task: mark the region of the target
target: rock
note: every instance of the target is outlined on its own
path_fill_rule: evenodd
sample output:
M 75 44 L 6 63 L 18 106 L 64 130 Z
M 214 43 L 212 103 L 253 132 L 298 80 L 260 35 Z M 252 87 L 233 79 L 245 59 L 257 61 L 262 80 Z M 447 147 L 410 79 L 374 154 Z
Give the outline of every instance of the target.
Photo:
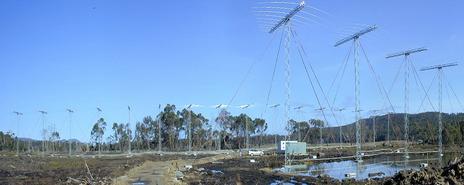
M 192 169 L 194 167 L 191 165 L 185 165 L 185 169 L 188 170 Z
M 184 178 L 184 174 L 180 171 L 176 171 L 175 174 L 176 179 L 179 179 L 177 180 L 182 179 Z

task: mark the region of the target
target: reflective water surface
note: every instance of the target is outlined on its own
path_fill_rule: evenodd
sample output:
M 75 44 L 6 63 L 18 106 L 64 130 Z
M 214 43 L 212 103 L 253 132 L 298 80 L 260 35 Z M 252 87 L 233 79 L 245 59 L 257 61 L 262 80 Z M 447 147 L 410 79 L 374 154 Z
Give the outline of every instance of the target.
M 358 163 L 353 160 L 348 160 L 332 162 L 325 162 L 309 164 L 299 164 L 297 169 L 286 169 L 293 173 L 305 176 L 312 176 L 316 177 L 322 175 L 326 175 L 339 180 L 347 178 L 365 179 L 368 178 L 391 176 L 404 169 L 412 169 L 416 170 L 421 168 L 421 165 L 431 165 L 438 166 L 438 156 L 435 152 L 430 154 L 410 154 L 409 159 L 405 159 L 404 154 L 394 154 L 377 156 L 372 158 L 364 159 L 362 163 Z M 460 155 L 456 153 L 448 153 L 443 158 L 444 165 L 449 161 Z M 350 177 L 345 177 L 348 174 L 354 175 Z

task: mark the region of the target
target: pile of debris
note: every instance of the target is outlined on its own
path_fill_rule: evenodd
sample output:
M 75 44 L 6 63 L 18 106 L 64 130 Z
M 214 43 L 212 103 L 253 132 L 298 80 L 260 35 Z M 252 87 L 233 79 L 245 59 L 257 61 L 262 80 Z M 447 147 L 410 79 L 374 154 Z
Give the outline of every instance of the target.
M 103 177 L 101 178 L 97 177 L 93 179 L 90 179 L 86 177 L 82 177 L 76 178 L 68 177 L 68 179 L 67 180 L 63 182 L 62 181 L 55 183 L 58 184 L 67 184 L 86 185 L 103 185 L 112 184 L 112 179 L 109 177 Z
M 448 164 L 450 165 L 443 168 L 427 167 L 419 171 L 408 170 L 406 171 L 402 171 L 398 173 L 394 176 L 386 180 L 384 184 L 387 185 L 393 185 L 397 184 L 406 185 L 412 184 L 435 185 L 458 184 L 464 184 L 464 158 L 461 157 L 460 159 L 456 159 Z

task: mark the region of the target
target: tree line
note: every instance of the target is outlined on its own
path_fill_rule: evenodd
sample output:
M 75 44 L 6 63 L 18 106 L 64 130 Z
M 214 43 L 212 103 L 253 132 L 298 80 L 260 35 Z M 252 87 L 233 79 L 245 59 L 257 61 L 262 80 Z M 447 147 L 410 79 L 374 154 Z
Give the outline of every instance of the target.
M 178 111 L 175 105 L 167 104 L 159 114 L 154 117 L 148 116 L 136 122 L 134 131 L 130 128 L 128 123 L 117 123 L 107 124 L 104 118 L 100 118 L 94 123 L 90 133 L 92 142 L 85 144 L 73 140 L 73 151 L 81 152 L 96 151 L 117 151 L 126 152 L 130 141 L 134 150 L 157 150 L 160 142 L 163 151 L 186 151 L 188 146 L 188 131 L 192 132 L 192 150 L 234 149 L 245 148 L 246 128 L 247 124 L 252 147 L 259 147 L 264 144 L 275 144 L 286 137 L 282 135 L 266 135 L 268 125 L 265 119 L 259 118 L 253 118 L 245 114 L 233 115 L 225 109 L 221 110 L 214 120 L 209 120 L 201 114 L 185 108 Z M 373 123 L 375 118 L 376 124 L 376 131 L 375 140 L 379 142 L 389 140 L 404 140 L 404 114 L 393 114 L 376 116 L 360 120 L 362 126 L 361 132 L 362 142 L 370 142 L 374 140 Z M 323 120 L 313 119 L 299 121 L 291 119 L 288 128 L 289 140 L 303 141 L 312 144 L 319 144 L 321 137 L 324 143 L 338 143 L 340 139 L 340 127 L 327 127 Z M 409 114 L 410 126 L 409 141 L 421 141 L 428 144 L 437 144 L 438 126 L 438 112 L 425 112 L 417 114 Z M 464 113 L 449 114 L 443 113 L 443 142 L 447 145 L 462 145 L 464 138 Z M 56 152 L 67 151 L 68 141 L 60 139 L 59 132 L 55 131 L 47 139 L 46 151 Z M 16 135 L 11 132 L 0 132 L 0 150 L 16 150 Z M 341 126 L 341 140 L 345 143 L 355 143 L 355 123 Z M 24 139 L 19 144 L 20 151 L 37 151 L 42 150 L 40 141 Z M 213 129 L 212 122 L 216 123 L 220 128 Z M 387 126 L 390 117 L 390 128 L 389 137 Z
M 91 131 L 91 139 L 92 143 L 91 150 L 100 150 L 102 147 L 105 150 L 115 150 L 124 151 L 128 150 L 129 140 L 136 150 L 151 150 L 157 148 L 160 142 L 163 150 L 172 151 L 179 151 L 186 150 L 188 146 L 188 133 L 191 133 L 192 148 L 196 150 L 227 149 L 240 148 L 244 147 L 247 125 L 249 134 L 257 145 L 262 145 L 263 137 L 268 127 L 266 121 L 260 118 L 252 118 L 244 113 L 237 116 L 233 116 L 226 110 L 221 110 L 218 116 L 213 120 L 209 120 L 203 115 L 186 108 L 178 110 L 175 105 L 167 104 L 161 112 L 154 117 L 148 116 L 144 117 L 141 121 L 136 121 L 134 133 L 130 128 L 129 123 L 113 123 L 110 128 L 103 118 L 98 119 L 94 124 Z M 215 122 L 219 125 L 220 129 L 213 129 L 211 121 Z M 108 135 L 105 142 L 104 134 Z
M 404 140 L 404 113 L 395 113 L 395 114 L 375 116 L 360 120 L 361 128 L 361 142 L 374 142 L 374 118 L 375 120 L 375 140 L 380 142 L 389 140 Z M 324 121 L 313 119 L 306 121 L 300 121 L 290 120 L 290 138 L 293 140 L 298 140 L 310 143 L 318 143 L 322 132 L 323 143 L 338 143 L 340 140 L 340 127 L 326 127 Z M 409 140 L 415 142 L 422 142 L 428 144 L 438 144 L 438 112 L 426 112 L 416 114 L 408 114 L 409 120 Z M 464 138 L 464 113 L 454 113 L 452 114 L 442 113 L 443 131 L 443 143 L 447 145 L 462 145 Z M 341 126 L 342 133 L 341 138 L 343 143 L 356 143 L 355 128 L 355 123 L 345 125 Z M 390 120 L 390 131 L 388 131 L 388 120 Z

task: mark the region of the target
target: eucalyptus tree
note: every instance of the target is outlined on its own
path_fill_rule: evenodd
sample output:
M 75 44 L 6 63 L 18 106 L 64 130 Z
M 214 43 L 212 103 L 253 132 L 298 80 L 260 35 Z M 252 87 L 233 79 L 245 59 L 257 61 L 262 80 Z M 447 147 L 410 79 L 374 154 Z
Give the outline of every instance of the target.
M 261 147 L 263 134 L 265 133 L 268 127 L 268 125 L 266 121 L 266 120 L 259 118 L 257 118 L 253 120 L 254 126 L 255 124 L 256 133 L 260 134 L 259 135 L 259 147 Z
M 101 147 L 104 134 L 106 127 L 106 123 L 104 119 L 102 118 L 101 118 L 97 120 L 97 121 L 94 125 L 91 132 L 91 138 L 98 147 L 99 156 L 101 153 Z
M 209 134 L 208 131 L 209 124 L 209 120 L 206 118 L 200 113 L 196 113 L 191 110 L 187 109 L 183 109 L 180 113 L 180 119 L 182 124 L 183 122 L 183 129 L 184 131 L 192 133 L 193 137 L 193 145 L 197 147 L 202 147 L 203 145 L 206 141 Z M 190 129 L 189 131 L 188 121 L 192 122 L 191 123 L 190 125 Z
M 162 123 L 161 134 L 162 132 L 162 138 L 164 139 L 163 144 L 167 145 L 170 149 L 175 149 L 176 147 L 177 142 L 179 139 L 179 133 L 182 129 L 182 123 L 179 117 L 180 112 L 176 112 L 176 107 L 175 105 L 167 104 L 163 110 L 163 111 L 159 113 L 159 117 Z
M 233 116 L 231 116 L 230 112 L 229 112 L 225 109 L 221 109 L 221 110 L 218 115 L 218 116 L 215 120 L 215 121 L 219 126 L 222 129 L 218 132 L 218 136 L 220 139 L 219 146 L 220 148 L 218 149 L 221 149 L 221 144 L 223 141 L 225 145 L 228 145 L 226 138 L 228 138 L 229 132 L 228 132 L 231 128 L 234 121 L 233 118 Z
M 137 142 L 138 149 L 140 150 L 140 148 L 145 149 L 150 149 L 150 143 L 155 139 L 155 135 L 157 127 L 154 120 L 149 116 L 148 116 L 144 118 L 142 122 L 136 122 L 135 138 Z

